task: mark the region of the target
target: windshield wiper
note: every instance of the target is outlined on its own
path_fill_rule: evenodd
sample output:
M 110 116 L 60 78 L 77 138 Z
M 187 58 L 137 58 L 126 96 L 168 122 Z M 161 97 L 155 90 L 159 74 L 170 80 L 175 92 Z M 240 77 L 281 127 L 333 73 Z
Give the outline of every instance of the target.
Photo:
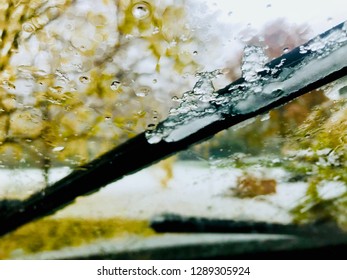
M 158 233 L 233 233 L 256 234 L 271 234 L 292 235 L 304 237 L 319 238 L 330 237 L 340 237 L 347 241 L 347 234 L 338 227 L 335 222 L 331 221 L 321 220 L 306 224 L 284 224 L 267 222 L 235 220 L 214 218 L 181 216 L 176 214 L 163 214 L 154 217 L 150 222 L 150 226 Z
M 14 207 L 8 207 L 0 215 L 0 235 L 5 234 L 33 220 L 53 213 L 74 201 L 77 197 L 91 193 L 112 182 L 146 167 L 186 148 L 195 143 L 200 142 L 211 137 L 218 132 L 284 104 L 303 94 L 318 88 L 347 75 L 347 44 L 346 23 L 342 23 L 322 34 L 265 65 L 263 71 L 257 73 L 257 78 L 253 81 L 242 78 L 224 88 L 213 93 L 214 99 L 207 103 L 206 108 L 198 114 L 180 113 L 159 124 L 157 129 L 149 135 L 145 133 L 140 134 L 89 163 L 74 171 L 66 177 L 41 191 L 34 194 Z M 172 121 L 175 126 L 168 126 Z M 253 89 L 257 87 L 257 92 Z

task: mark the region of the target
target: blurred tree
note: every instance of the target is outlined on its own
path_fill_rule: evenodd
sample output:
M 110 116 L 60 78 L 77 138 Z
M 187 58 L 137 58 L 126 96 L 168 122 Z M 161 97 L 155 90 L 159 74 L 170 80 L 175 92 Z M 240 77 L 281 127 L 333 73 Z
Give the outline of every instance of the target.
M 342 228 L 347 229 L 347 214 L 346 209 L 347 187 L 347 151 L 346 147 L 347 143 L 346 131 L 347 127 L 347 115 L 346 98 L 327 102 L 315 109 L 292 136 L 285 147 L 284 151 L 289 160 L 286 164 L 287 169 L 293 173 L 305 175 L 309 186 L 307 190 L 306 195 L 301 202 L 293 211 L 296 222 L 305 222 L 315 220 L 329 219 L 337 222 Z
M 328 99 L 325 95 L 323 90 L 317 90 L 306 94 L 277 109 L 272 110 L 268 115 L 256 117 L 252 120 L 223 132 L 217 135 L 207 143 L 203 143 L 193 148 L 205 158 L 207 158 L 211 155 L 218 156 L 224 156 L 239 152 L 253 155 L 257 155 L 263 153 L 265 148 L 266 152 L 280 153 L 283 145 L 283 139 L 293 134 L 298 127 L 305 121 L 314 107 L 327 101 Z M 246 29 L 241 31 L 239 36 L 242 44 L 249 45 L 260 46 L 264 51 L 269 61 L 289 51 L 307 41 L 310 33 L 307 26 L 298 26 L 287 22 L 283 19 L 278 19 L 267 24 L 259 31 Z M 240 53 L 239 58 L 234 59 L 231 63 L 228 75 L 231 80 L 236 80 L 239 76 L 242 63 L 242 53 Z M 258 34 L 251 36 L 248 34 Z
M 185 8 L 185 1 L 143 1 L 133 0 L 75 1 L 71 0 L 23 1 L 4 0 L 0 5 L 0 14 L 6 15 L 0 19 L 0 162 L 7 166 L 43 166 L 46 170 L 52 165 L 62 165 L 78 166 L 89 161 L 147 128 L 155 126 L 165 115 L 170 104 L 172 92 L 182 92 L 182 83 L 174 83 L 181 74 L 195 72 L 198 66 L 194 59 L 193 53 L 187 50 L 187 46 L 199 43 L 199 39 L 189 25 Z M 172 90 L 165 92 L 168 83 L 173 84 Z

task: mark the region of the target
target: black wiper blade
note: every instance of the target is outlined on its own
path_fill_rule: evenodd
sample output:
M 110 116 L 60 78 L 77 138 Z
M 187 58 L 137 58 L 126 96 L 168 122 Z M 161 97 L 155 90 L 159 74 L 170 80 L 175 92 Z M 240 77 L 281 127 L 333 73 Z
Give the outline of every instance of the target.
M 149 143 L 146 133 L 140 134 L 75 171 L 59 181 L 41 191 L 34 194 L 15 207 L 2 212 L 0 216 L 0 235 L 5 234 L 33 220 L 53 213 L 71 203 L 79 196 L 91 193 L 112 182 L 146 167 L 188 147 L 211 137 L 218 132 L 284 104 L 303 94 L 325 85 L 342 77 L 347 74 L 347 45 L 346 22 L 341 24 L 316 37 L 307 43 L 268 63 L 263 72 L 259 73 L 259 81 L 262 87 L 262 94 L 252 92 L 251 84 L 242 78 L 222 89 L 217 92 L 217 102 L 210 102 L 210 107 L 216 110 L 206 115 L 198 116 L 189 119 L 188 123 L 184 122 L 171 130 L 158 142 L 154 144 Z M 208 121 L 202 125 L 195 125 L 195 121 L 206 117 Z M 167 122 L 163 121 L 157 128 L 160 134 Z
M 215 218 L 181 216 L 176 214 L 163 214 L 155 217 L 149 222 L 152 229 L 159 233 L 224 233 L 263 234 L 269 234 L 292 235 L 305 237 L 318 238 L 330 237 L 334 236 L 343 238 L 347 240 L 347 234 L 343 231 L 332 221 L 318 221 L 306 224 L 285 224 L 256 221 L 245 221 Z

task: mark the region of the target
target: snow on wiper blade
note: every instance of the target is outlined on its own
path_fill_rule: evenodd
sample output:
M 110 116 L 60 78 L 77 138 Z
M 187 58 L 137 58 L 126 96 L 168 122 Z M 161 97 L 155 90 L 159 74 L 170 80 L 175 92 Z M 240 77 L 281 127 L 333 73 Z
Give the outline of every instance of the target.
M 346 23 L 342 23 L 305 44 L 282 56 L 262 66 L 262 59 L 257 64 L 257 71 L 250 70 L 247 75 L 221 90 L 215 91 L 210 80 L 219 72 L 201 74 L 196 85 L 183 102 L 196 102 L 195 110 L 186 110 L 189 104 L 181 104 L 180 109 L 174 112 L 153 131 L 140 134 L 89 163 L 77 169 L 59 181 L 41 191 L 34 194 L 15 207 L 10 208 L 0 214 L 0 235 L 15 229 L 24 224 L 41 217 L 51 214 L 74 201 L 79 196 L 89 194 L 112 182 L 146 167 L 171 155 L 187 148 L 191 145 L 209 138 L 220 131 L 282 105 L 291 100 L 301 95 L 347 75 L 347 46 Z M 252 52 L 252 48 L 247 51 Z
M 318 82 L 347 66 L 347 23 L 345 22 L 311 40 L 307 43 L 268 63 L 265 55 L 261 48 L 256 46 L 247 46 L 244 51 L 244 56 L 242 66 L 242 78 L 222 90 L 215 91 L 211 80 L 222 73 L 218 70 L 198 74 L 199 79 L 192 90 L 183 94 L 178 108 L 171 109 L 168 118 L 157 126 L 156 130 L 148 131 L 146 135 L 149 143 L 157 143 L 161 141 L 172 142 L 178 141 L 196 132 L 202 128 L 214 122 L 223 120 L 229 117 L 251 113 L 262 109 L 281 99 L 288 97 L 292 98 L 301 93 L 303 89 L 307 91 Z

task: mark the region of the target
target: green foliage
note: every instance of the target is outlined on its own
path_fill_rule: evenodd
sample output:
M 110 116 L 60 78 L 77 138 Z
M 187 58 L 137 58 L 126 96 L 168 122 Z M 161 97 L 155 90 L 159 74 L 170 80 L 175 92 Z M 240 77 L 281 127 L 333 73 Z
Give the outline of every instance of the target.
M 347 196 L 347 190 L 335 197 L 330 199 L 325 198 L 320 194 L 319 189 L 330 182 L 336 182 L 347 186 L 347 140 L 346 136 L 347 122 L 347 112 L 345 99 L 338 101 L 330 101 L 325 103 L 314 111 L 306 121 L 299 129 L 297 133 L 293 138 L 291 144 L 286 147 L 286 153 L 297 154 L 291 158 L 291 164 L 286 167 L 293 172 L 305 173 L 308 174 L 308 182 L 309 186 L 305 197 L 298 207 L 293 210 L 294 217 L 297 222 L 302 222 L 323 219 L 334 219 L 342 228 L 347 228 L 346 220 L 347 214 L 345 207 Z
M 147 222 L 138 220 L 130 220 L 115 218 L 111 219 L 91 220 L 68 218 L 64 219 L 43 219 L 24 226 L 0 238 L 0 259 L 9 259 L 14 251 L 18 250 L 26 254 L 57 250 L 67 247 L 75 247 L 105 239 L 122 237 L 131 234 L 135 235 L 146 236 L 155 234 L 148 226 Z
M 164 70 L 178 73 L 195 72 L 197 65 L 187 47 L 197 42 L 189 26 L 183 0 L 166 5 L 154 0 L 148 1 L 124 0 L 116 1 L 100 0 L 100 10 L 76 13 L 76 1 L 71 0 L 57 1 L 41 1 L 31 0 L 21 1 L 5 0 L 0 3 L 0 14 L 5 15 L 0 21 L 0 163 L 9 167 L 28 166 L 32 167 L 43 166 L 46 170 L 50 166 L 65 165 L 78 166 L 90 161 L 123 142 L 146 129 L 148 125 L 156 125 L 167 108 L 155 97 L 161 92 L 155 92 L 147 85 L 143 86 L 136 83 L 148 74 L 142 76 L 132 69 L 143 57 L 156 60 L 156 66 L 149 71 L 159 73 L 163 60 L 171 63 L 172 68 Z M 127 56 L 128 49 L 136 46 L 140 56 L 133 61 L 131 56 Z M 30 92 L 22 94 L 23 81 L 30 84 Z M 32 58 L 32 61 L 19 61 L 24 54 Z M 136 93 L 142 90 L 143 95 Z

